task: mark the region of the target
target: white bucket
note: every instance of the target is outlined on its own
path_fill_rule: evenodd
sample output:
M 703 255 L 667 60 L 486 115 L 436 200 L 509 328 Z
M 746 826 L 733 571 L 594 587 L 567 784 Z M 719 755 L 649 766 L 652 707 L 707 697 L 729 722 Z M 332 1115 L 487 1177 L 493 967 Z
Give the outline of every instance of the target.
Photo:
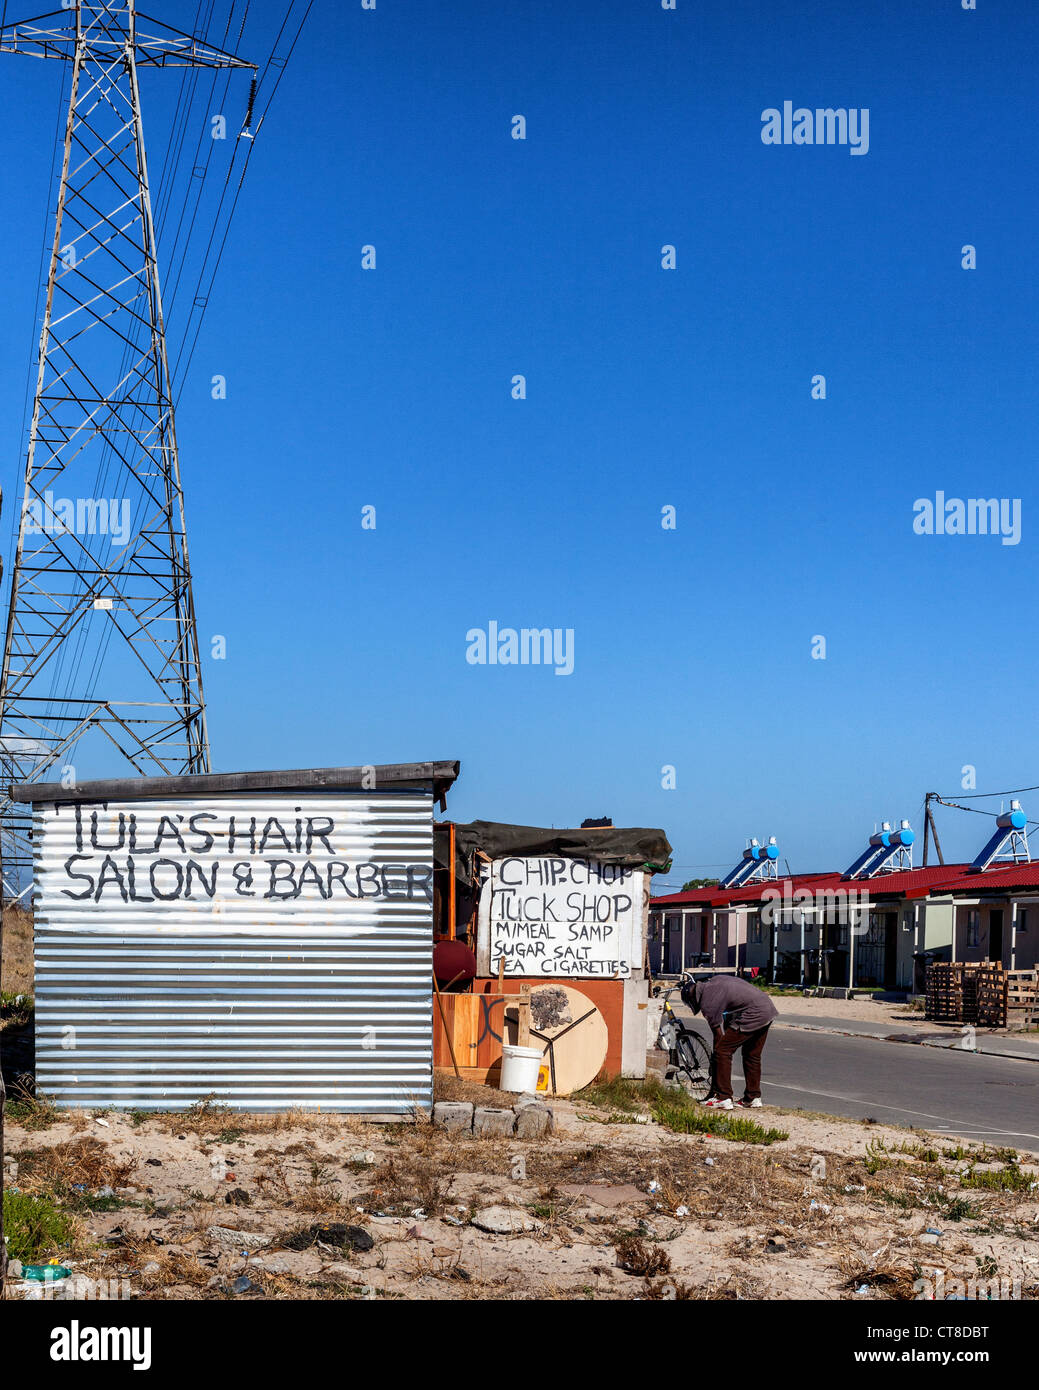
M 501 1073 L 499 1087 L 502 1091 L 535 1093 L 537 1085 L 540 1067 L 543 1059 L 543 1051 L 539 1048 L 503 1044 Z

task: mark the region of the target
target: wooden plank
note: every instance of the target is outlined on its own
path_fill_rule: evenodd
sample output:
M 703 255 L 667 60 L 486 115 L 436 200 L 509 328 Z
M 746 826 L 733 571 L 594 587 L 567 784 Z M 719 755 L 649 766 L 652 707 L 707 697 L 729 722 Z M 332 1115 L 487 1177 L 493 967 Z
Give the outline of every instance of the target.
M 517 1041 L 517 1046 L 530 1047 L 530 1026 L 531 1006 L 530 1002 L 531 986 L 527 981 L 520 985 L 520 996 L 518 1020 Z
M 453 1030 L 448 1022 L 442 995 L 440 991 L 435 972 L 433 978 L 433 985 L 445 1037 L 456 1077 L 460 1075 L 452 1035 Z
M 460 763 L 439 761 L 387 765 L 184 775 L 83 781 L 69 788 L 60 783 L 17 784 L 10 787 L 7 794 L 16 802 L 84 802 L 117 801 L 184 795 L 196 798 L 227 793 L 323 788 L 333 790 L 370 790 L 374 796 L 386 788 L 431 787 L 438 793 L 450 786 L 458 775 Z
M 454 1018 L 453 1036 L 456 1058 L 463 1069 L 476 1063 L 477 1041 L 480 1035 L 481 1005 L 478 997 L 470 994 L 454 996 L 456 1003 Z
M 500 1060 L 489 1066 L 460 1067 L 461 1079 L 470 1081 L 480 1084 L 495 1087 L 500 1079 L 500 1069 L 501 1065 Z M 454 1072 L 450 1068 L 436 1067 L 435 1072 L 445 1076 L 453 1076 Z

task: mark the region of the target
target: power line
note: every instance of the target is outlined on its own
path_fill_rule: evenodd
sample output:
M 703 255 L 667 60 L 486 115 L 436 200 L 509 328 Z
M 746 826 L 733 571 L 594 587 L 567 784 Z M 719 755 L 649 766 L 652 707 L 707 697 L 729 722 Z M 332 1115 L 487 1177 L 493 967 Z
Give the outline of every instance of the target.
M 1014 796 L 1035 790 L 1039 790 L 1039 785 L 990 793 L 977 793 L 966 796 L 961 796 L 960 800 L 972 800 Z M 956 804 L 946 800 L 938 794 L 935 794 L 938 800 L 944 804 Z
M 182 390 L 187 377 L 197 344 L 205 312 L 222 259 L 248 167 L 258 136 L 273 102 L 313 6 L 314 0 L 309 0 L 284 59 L 277 56 L 277 48 L 297 0 L 290 0 L 286 16 L 253 94 L 253 101 L 262 89 L 271 68 L 276 66 L 278 74 L 269 97 L 263 106 L 252 133 L 223 233 L 204 295 L 197 294 L 204 282 L 210 253 L 219 223 L 220 210 L 234 166 L 234 157 L 227 176 L 216 223 L 206 253 L 196 292 L 196 302 L 202 302 L 187 358 L 182 371 L 180 364 L 187 338 L 187 327 L 171 374 L 176 378 L 179 374 Z

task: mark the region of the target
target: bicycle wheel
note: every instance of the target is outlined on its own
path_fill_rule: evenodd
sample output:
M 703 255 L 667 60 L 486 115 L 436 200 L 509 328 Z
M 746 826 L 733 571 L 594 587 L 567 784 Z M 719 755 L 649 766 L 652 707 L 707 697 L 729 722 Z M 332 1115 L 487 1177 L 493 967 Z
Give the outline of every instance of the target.
M 676 1052 L 678 1063 L 675 1078 L 694 1100 L 703 1100 L 709 1095 L 712 1080 L 711 1051 L 697 1033 L 684 1031 L 679 1033 L 676 1043 Z

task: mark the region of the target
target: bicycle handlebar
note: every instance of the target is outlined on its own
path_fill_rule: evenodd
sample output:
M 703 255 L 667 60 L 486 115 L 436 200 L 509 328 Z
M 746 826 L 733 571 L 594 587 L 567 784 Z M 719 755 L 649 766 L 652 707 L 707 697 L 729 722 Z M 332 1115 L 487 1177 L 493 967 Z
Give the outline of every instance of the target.
M 694 982 L 694 977 L 686 971 L 681 976 L 677 982 L 669 987 L 663 993 L 664 1000 L 668 999 L 672 993 Z

